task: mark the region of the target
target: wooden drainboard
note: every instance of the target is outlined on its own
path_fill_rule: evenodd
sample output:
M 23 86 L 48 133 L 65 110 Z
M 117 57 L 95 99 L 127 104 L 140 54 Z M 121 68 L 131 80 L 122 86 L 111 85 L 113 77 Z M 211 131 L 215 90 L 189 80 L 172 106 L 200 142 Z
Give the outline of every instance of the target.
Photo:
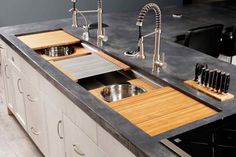
M 151 90 L 146 93 L 140 95 L 127 98 L 115 102 L 109 103 L 105 103 L 112 109 L 120 114 L 149 135 L 151 136 L 155 136 L 160 134 L 185 125 L 214 115 L 219 112 L 209 107 L 174 89 L 170 87 L 164 87 L 157 89 Z

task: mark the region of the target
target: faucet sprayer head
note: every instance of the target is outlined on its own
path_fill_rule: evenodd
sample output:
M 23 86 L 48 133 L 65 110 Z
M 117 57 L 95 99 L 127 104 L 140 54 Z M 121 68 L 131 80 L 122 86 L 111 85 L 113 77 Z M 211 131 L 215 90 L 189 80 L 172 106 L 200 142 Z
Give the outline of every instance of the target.
M 142 9 L 139 14 L 138 19 L 136 25 L 142 27 L 143 25 L 143 21 L 146 14 L 148 12 L 151 10 L 153 10 L 155 12 L 156 20 L 156 29 L 161 29 L 161 13 L 160 9 L 158 5 L 154 3 L 148 3 L 150 4 L 146 4 Z

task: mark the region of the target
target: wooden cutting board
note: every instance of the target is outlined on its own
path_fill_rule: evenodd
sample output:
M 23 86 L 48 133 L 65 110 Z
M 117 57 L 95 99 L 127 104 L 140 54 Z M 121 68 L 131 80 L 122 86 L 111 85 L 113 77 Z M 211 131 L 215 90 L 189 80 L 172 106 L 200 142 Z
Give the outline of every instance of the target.
M 118 101 L 108 104 L 112 109 L 119 113 L 126 118 L 135 125 L 144 131 L 151 136 L 155 136 L 162 133 L 166 132 L 184 125 L 200 120 L 219 113 L 217 111 L 201 103 L 178 91 L 170 87 L 163 87 L 165 88 L 156 89 L 138 96 L 131 97 Z
M 59 46 L 72 44 L 76 43 L 80 41 L 79 39 L 69 34 L 62 30 L 55 30 L 57 31 L 52 31 L 48 32 L 38 33 L 26 35 L 18 36 L 18 40 L 19 39 L 27 45 L 34 50 L 37 50 L 46 48 L 54 46 Z

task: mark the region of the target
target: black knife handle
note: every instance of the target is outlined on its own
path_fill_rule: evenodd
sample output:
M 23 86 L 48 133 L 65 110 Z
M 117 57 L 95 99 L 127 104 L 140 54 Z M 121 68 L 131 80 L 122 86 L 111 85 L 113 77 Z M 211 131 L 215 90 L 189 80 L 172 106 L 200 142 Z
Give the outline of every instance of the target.
M 204 85 L 205 83 L 206 69 L 207 68 L 202 68 L 201 79 L 201 85 Z
M 219 92 L 221 79 L 221 71 L 219 69 L 217 72 L 217 79 L 216 88 L 216 92 Z
M 212 85 L 213 90 L 215 90 L 217 85 L 217 81 L 218 75 L 217 71 L 219 70 L 215 69 L 214 72 L 214 76 L 213 80 Z
M 212 86 L 212 84 L 213 72 L 214 74 L 213 70 L 210 70 L 209 73 L 208 83 L 208 87 L 211 88 Z
M 206 88 L 208 86 L 209 74 L 209 69 L 206 69 L 205 72 L 205 82 L 204 83 Z
M 195 79 L 194 79 L 197 83 L 198 79 L 199 69 L 200 64 L 198 62 L 195 67 Z
M 220 92 L 222 93 L 224 91 L 225 87 L 226 76 L 225 72 L 222 72 L 221 75 L 220 88 Z
M 229 86 L 230 82 L 230 74 L 228 72 L 226 75 L 225 85 L 223 93 L 224 91 L 224 93 L 228 93 Z

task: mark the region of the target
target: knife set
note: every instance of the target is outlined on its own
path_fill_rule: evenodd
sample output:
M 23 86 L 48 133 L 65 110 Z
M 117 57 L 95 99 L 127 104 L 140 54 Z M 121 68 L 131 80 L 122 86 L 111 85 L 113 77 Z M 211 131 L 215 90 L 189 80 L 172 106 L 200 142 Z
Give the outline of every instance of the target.
M 228 91 L 230 83 L 230 74 L 219 70 L 217 69 L 212 70 L 208 69 L 208 65 L 207 64 L 203 64 L 197 63 L 195 69 L 195 76 L 194 81 L 196 81 L 198 85 L 200 85 L 213 91 L 217 93 L 228 93 Z

